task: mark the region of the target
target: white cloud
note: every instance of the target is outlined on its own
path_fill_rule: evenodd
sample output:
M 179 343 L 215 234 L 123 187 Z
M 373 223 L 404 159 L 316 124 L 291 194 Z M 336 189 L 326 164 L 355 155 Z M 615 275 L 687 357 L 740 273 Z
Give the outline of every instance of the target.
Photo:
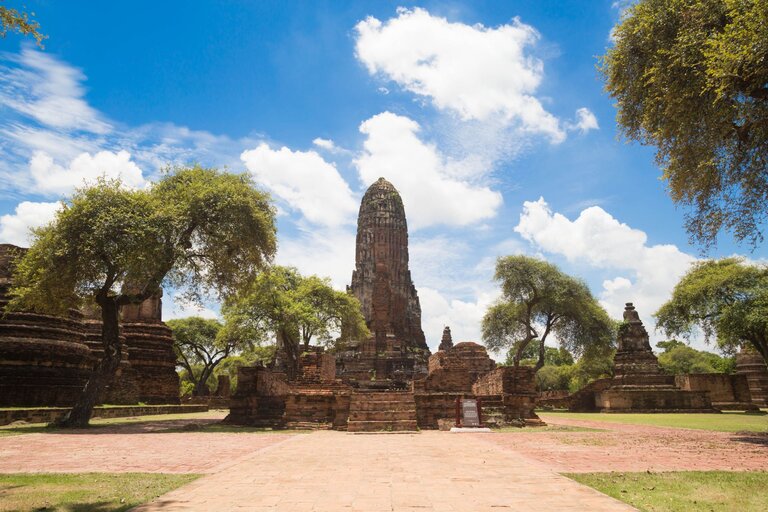
M 89 106 L 83 98 L 85 93 L 82 83 L 85 79 L 82 71 L 59 61 L 47 54 L 27 48 L 12 60 L 18 66 L 0 66 L 0 104 L 32 118 L 41 124 L 60 129 L 79 130 L 100 134 L 109 132 L 111 127 L 96 110 Z
M 363 152 L 354 162 L 364 185 L 368 186 L 382 176 L 389 180 L 399 191 L 403 197 L 409 224 L 413 229 L 440 224 L 464 226 L 494 216 L 502 201 L 502 195 L 490 189 L 451 177 L 450 162 L 433 146 L 418 139 L 419 125 L 411 119 L 385 111 L 360 124 L 360 131 L 367 136 Z
M 162 317 L 163 321 L 191 317 L 201 317 L 207 319 L 220 319 L 220 313 L 212 306 L 193 303 L 185 300 L 171 290 L 166 290 L 162 302 Z
M 422 312 L 422 325 L 428 344 L 433 352 L 437 350 L 444 326 L 450 326 L 454 343 L 465 341 L 471 341 L 482 344 L 481 335 L 481 324 L 483 316 L 496 297 L 493 293 L 481 294 L 473 301 L 467 301 L 446 298 L 442 293 L 432 288 L 420 286 L 418 291 Z
M 355 267 L 355 233 L 352 229 L 340 228 L 322 228 L 318 229 L 303 230 L 296 236 L 287 236 L 279 234 L 278 252 L 276 258 L 276 262 L 281 265 L 294 266 L 303 274 L 330 278 L 333 286 L 337 289 L 344 290 L 351 280 L 352 273 Z
M 273 193 L 290 205 L 293 209 L 301 212 L 307 220 L 316 224 L 335 226 L 353 221 L 358 206 L 349 187 L 333 164 L 327 162 L 315 151 L 293 151 L 286 147 L 274 151 L 264 142 L 254 149 L 243 152 L 241 158 L 250 172 Z
M 555 143 L 564 140 L 565 134 L 557 118 L 545 110 L 541 103 L 534 95 L 543 77 L 543 62 L 527 52 L 539 40 L 539 34 L 534 28 L 516 19 L 510 23 L 494 28 L 450 22 L 444 18 L 435 16 L 420 7 L 411 10 L 400 8 L 397 16 L 384 23 L 371 16 L 357 24 L 356 55 L 371 74 L 378 74 L 397 83 L 406 90 L 430 99 L 437 108 L 456 112 L 465 120 L 475 119 L 484 120 L 500 116 L 508 123 L 516 124 L 524 132 L 545 134 Z
M 0 216 L 0 243 L 6 243 L 24 247 L 29 247 L 31 240 L 31 228 L 41 227 L 47 224 L 54 219 L 56 212 L 61 209 L 61 203 L 57 202 L 33 202 L 25 201 L 18 204 L 14 214 L 8 214 Z
M 49 155 L 39 152 L 34 155 L 30 162 L 30 171 L 36 191 L 41 194 L 56 195 L 68 194 L 76 188 L 85 184 L 93 184 L 100 176 L 112 179 L 120 178 L 124 185 L 133 188 L 138 188 L 146 185 L 141 170 L 131 159 L 131 155 L 126 151 L 121 151 L 114 153 L 107 151 L 102 151 L 92 155 L 84 152 L 78 156 L 65 168 L 55 163 Z
M 568 125 L 568 130 L 575 130 L 580 132 L 583 134 L 591 130 L 595 130 L 599 129 L 598 121 L 595 115 L 587 108 L 579 108 L 576 112 L 576 122 Z
M 600 297 L 605 307 L 612 316 L 620 318 L 625 302 L 634 302 L 650 331 L 654 325 L 650 317 L 669 297 L 674 286 L 695 260 L 693 256 L 682 252 L 674 245 L 668 244 L 648 245 L 646 233 L 621 223 L 600 207 L 594 206 L 586 209 L 573 221 L 559 213 L 553 213 L 542 197 L 537 201 L 525 202 L 519 223 L 514 230 L 544 251 L 564 256 L 569 261 L 583 263 L 597 268 L 618 271 L 624 274 L 604 281 Z
M 313 140 L 313 144 L 321 148 L 332 152 L 337 149 L 335 144 L 333 140 L 321 138 L 318 137 Z

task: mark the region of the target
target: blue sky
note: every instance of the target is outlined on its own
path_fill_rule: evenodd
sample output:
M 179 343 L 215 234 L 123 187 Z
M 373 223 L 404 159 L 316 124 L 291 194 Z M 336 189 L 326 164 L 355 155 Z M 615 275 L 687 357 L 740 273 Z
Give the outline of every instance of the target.
M 646 322 L 698 254 L 682 228 L 684 211 L 675 208 L 666 194 L 652 149 L 618 139 L 612 101 L 605 93 L 595 64 L 610 42 L 609 34 L 625 2 L 600 1 L 398 2 L 238 2 L 66 2 L 26 0 L 48 37 L 43 51 L 15 35 L 0 41 L 0 242 L 26 244 L 28 227 L 47 221 L 72 188 L 103 173 L 121 176 L 131 186 L 143 186 L 167 163 L 197 162 L 249 173 L 273 195 L 280 210 L 278 262 L 328 277 L 340 288 L 349 282 L 354 262 L 354 224 L 361 194 L 378 176 L 386 176 L 402 193 L 411 231 L 411 267 L 424 312 L 424 330 L 431 347 L 438 345 L 443 325 L 451 325 L 455 340 L 479 340 L 479 319 L 498 293 L 491 277 L 496 256 L 518 253 L 540 256 L 585 279 L 612 315 L 619 316 L 624 302 L 634 301 Z M 765 246 L 753 252 L 724 236 L 711 257 L 740 253 L 757 260 L 767 257 Z M 166 319 L 194 310 L 166 299 Z M 217 305 L 209 304 L 204 314 L 214 314 Z

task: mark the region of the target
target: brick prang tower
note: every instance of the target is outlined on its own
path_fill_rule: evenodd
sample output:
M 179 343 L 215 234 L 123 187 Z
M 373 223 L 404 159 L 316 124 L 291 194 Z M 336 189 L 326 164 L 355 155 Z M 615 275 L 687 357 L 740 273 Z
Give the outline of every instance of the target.
M 428 350 L 421 324 L 421 309 L 416 289 L 412 281 L 409 269 L 408 236 L 406 217 L 401 196 L 392 184 L 383 178 L 379 178 L 366 192 L 360 205 L 356 242 L 356 267 L 353 272 L 350 290 L 360 301 L 364 317 L 377 345 L 383 346 L 388 338 L 395 338 L 408 347 Z

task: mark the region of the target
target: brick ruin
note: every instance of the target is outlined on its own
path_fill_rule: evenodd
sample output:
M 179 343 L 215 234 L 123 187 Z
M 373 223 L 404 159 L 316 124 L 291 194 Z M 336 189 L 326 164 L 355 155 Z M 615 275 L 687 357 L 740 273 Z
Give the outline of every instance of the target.
M 72 311 L 65 317 L 38 314 L 34 312 L 9 312 L 0 317 L 0 406 L 72 406 L 87 380 L 93 366 L 99 359 L 103 351 L 100 338 L 101 323 L 94 311 Z M 118 404 L 179 404 L 179 380 L 175 370 L 176 358 L 173 350 L 171 331 L 161 320 L 161 299 L 160 294 L 138 305 L 124 308 L 121 313 L 121 328 L 124 339 L 124 355 L 116 379 L 104 392 L 100 402 Z M 0 244 L 0 311 L 4 311 L 12 281 L 12 261 L 25 250 L 9 244 Z
M 290 381 L 284 373 L 262 367 L 240 367 L 238 375 L 238 387 L 230 403 L 230 414 L 226 421 L 233 424 L 278 427 L 330 428 L 353 431 L 408 430 L 438 428 L 440 422 L 455 419 L 457 398 L 480 398 L 488 423 L 540 423 L 534 412 L 536 397 L 534 373 L 531 368 L 497 368 L 483 346 L 470 342 L 453 344 L 449 327 L 445 328 L 438 352 L 431 355 L 422 330 L 419 299 L 408 268 L 408 232 L 402 199 L 392 184 L 381 178 L 366 191 L 361 203 L 356 243 L 356 265 L 348 291 L 357 297 L 372 335 L 368 340 L 348 342 L 332 355 L 316 347 L 300 356 L 298 376 Z
M 754 350 L 747 348 L 743 348 L 736 357 L 736 374 L 743 375 L 747 382 L 753 403 L 761 407 L 768 407 L 768 367 L 764 359 Z
M 627 303 L 624 313 L 624 321 L 619 330 L 618 347 L 614 360 L 614 377 L 609 379 L 598 379 L 570 397 L 570 410 L 577 411 L 631 412 L 716 412 L 712 405 L 709 391 L 694 383 L 686 388 L 680 386 L 673 375 L 665 375 L 659 367 L 657 359 L 651 349 L 648 334 L 632 303 Z
M 426 363 L 430 353 L 421 326 L 421 310 L 418 295 L 409 270 L 408 236 L 406 216 L 401 196 L 390 182 L 381 177 L 364 194 L 359 211 L 355 252 L 355 268 L 348 291 L 359 300 L 366 323 L 372 334 L 369 339 L 348 344 L 345 350 L 337 354 L 338 372 L 344 378 L 364 386 L 390 388 L 392 384 L 404 386 L 407 382 L 426 374 Z

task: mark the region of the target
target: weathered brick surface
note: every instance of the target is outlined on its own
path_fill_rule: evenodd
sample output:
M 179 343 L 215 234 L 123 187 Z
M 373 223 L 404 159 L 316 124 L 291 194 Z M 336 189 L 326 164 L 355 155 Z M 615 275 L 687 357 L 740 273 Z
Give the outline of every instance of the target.
M 15 406 L 68 406 L 73 404 L 86 382 L 94 363 L 100 359 L 103 352 L 101 341 L 101 323 L 93 312 L 71 311 L 68 317 L 57 317 L 29 312 L 14 312 L 0 318 L 0 405 Z M 156 404 L 179 403 L 179 381 L 175 369 L 176 358 L 173 351 L 171 332 L 161 321 L 161 300 L 159 295 L 136 306 L 126 306 L 122 311 L 123 358 L 116 378 L 101 395 L 101 402 L 127 404 L 141 402 Z M 13 259 L 25 250 L 5 243 L 0 245 L 0 312 L 4 309 L 8 299 L 7 293 L 11 283 Z
M 719 409 L 750 410 L 756 410 L 760 408 L 756 405 L 751 403 L 751 397 L 747 379 L 745 375 L 715 374 L 691 374 L 675 376 L 675 384 L 681 389 L 688 391 L 704 391 L 708 393 L 713 406 Z
M 93 414 L 93 418 L 111 418 L 168 414 L 182 414 L 208 411 L 208 405 L 159 405 L 137 406 L 112 406 L 108 407 L 96 406 Z M 30 423 L 51 423 L 63 417 L 71 409 L 64 407 L 60 408 L 16 409 L 0 409 L 0 425 L 4 425 L 19 421 Z
M 737 356 L 736 361 L 736 372 L 746 376 L 749 388 L 752 402 L 761 407 L 768 407 L 768 368 L 765 362 L 761 356 L 755 352 L 742 350 Z

